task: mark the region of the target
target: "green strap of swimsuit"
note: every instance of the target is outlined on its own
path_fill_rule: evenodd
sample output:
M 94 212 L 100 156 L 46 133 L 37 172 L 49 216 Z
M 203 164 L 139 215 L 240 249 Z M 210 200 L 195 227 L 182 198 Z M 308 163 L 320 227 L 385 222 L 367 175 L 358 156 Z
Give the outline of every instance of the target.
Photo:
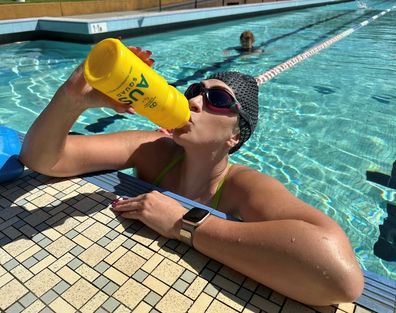
M 184 154 L 182 154 L 175 157 L 159 174 L 156 178 L 153 183 L 154 185 L 159 186 L 159 185 L 167 174 L 172 170 L 174 166 L 182 160 L 184 159 Z M 218 184 L 215 195 L 211 203 L 211 207 L 215 209 L 218 207 L 221 197 L 222 190 L 225 179 L 227 176 L 231 165 L 226 166 L 228 167 L 226 175 L 222 178 Z

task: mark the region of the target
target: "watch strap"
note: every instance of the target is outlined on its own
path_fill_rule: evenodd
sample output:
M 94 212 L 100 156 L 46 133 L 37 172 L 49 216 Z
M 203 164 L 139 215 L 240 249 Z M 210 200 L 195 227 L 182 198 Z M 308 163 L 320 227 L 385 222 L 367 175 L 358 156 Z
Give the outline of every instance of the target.
M 190 246 L 193 246 L 193 234 L 194 236 L 196 226 L 185 222 L 184 220 L 182 223 L 182 226 L 180 232 L 180 240 L 184 243 Z

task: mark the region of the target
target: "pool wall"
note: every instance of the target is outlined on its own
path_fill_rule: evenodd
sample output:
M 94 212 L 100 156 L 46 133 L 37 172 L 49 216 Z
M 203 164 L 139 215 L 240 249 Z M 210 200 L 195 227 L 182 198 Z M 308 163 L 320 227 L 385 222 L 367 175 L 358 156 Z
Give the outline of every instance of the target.
M 133 15 L 118 16 L 114 12 L 105 17 L 92 15 L 92 18 L 82 17 L 48 17 L 7 20 L 0 21 L 0 44 L 20 41 L 45 39 L 78 42 L 94 43 L 108 37 L 131 37 L 166 31 L 210 23 L 221 22 L 228 20 L 255 16 L 279 12 L 351 1 L 352 0 L 299 0 L 297 1 L 290 1 L 272 2 L 211 8 L 182 10 L 153 13 L 139 13 L 133 12 Z

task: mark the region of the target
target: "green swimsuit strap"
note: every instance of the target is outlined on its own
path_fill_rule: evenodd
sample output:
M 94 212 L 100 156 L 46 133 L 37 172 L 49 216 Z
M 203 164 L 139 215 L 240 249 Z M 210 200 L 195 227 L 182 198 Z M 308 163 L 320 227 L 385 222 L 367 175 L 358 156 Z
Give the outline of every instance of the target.
M 225 179 L 226 179 L 232 166 L 232 164 L 228 164 L 227 167 L 227 171 L 223 178 L 220 181 L 217 187 L 215 195 L 211 203 L 211 207 L 215 209 L 217 209 L 220 201 L 223 187 Z
M 163 179 L 174 166 L 183 159 L 184 159 L 185 154 L 181 154 L 179 155 L 178 155 L 164 168 L 163 169 L 155 179 L 153 183 L 155 186 L 159 186 Z

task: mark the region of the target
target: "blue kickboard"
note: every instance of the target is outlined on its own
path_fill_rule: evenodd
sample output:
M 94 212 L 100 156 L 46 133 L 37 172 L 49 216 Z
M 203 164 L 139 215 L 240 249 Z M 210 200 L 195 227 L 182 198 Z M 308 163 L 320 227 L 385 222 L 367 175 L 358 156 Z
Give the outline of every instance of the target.
M 18 158 L 20 153 L 21 147 L 21 142 L 17 132 L 10 128 L 4 126 L 0 126 L 0 183 L 13 180 L 19 177 L 23 173 L 24 169 L 24 165 L 20 162 Z

